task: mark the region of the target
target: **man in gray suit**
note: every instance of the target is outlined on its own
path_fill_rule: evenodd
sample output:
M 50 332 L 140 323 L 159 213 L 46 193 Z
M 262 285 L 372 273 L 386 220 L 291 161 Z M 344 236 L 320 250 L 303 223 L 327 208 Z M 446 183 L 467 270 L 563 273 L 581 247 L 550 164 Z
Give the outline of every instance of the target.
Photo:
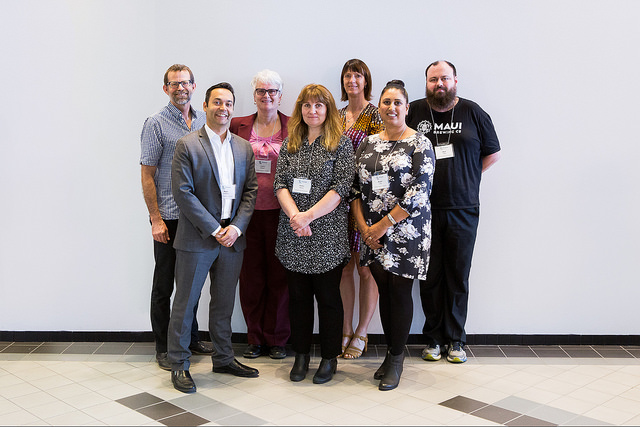
M 172 189 L 174 198 L 180 209 L 180 216 L 174 247 L 177 251 L 176 264 L 176 289 L 169 327 L 168 357 L 172 367 L 171 378 L 175 389 L 187 393 L 196 392 L 196 386 L 189 372 L 189 343 L 193 309 L 198 300 L 208 272 L 210 279 L 209 329 L 214 349 L 212 357 L 213 372 L 230 374 L 242 377 L 258 377 L 258 371 L 240 363 L 235 359 L 231 342 L 231 320 L 239 274 L 246 245 L 245 233 L 255 206 L 258 187 L 252 149 L 249 142 L 228 131 L 236 100 L 233 89 L 229 83 L 218 83 L 207 90 L 203 107 L 206 114 L 206 124 L 200 130 L 192 132 L 178 141 L 172 164 Z

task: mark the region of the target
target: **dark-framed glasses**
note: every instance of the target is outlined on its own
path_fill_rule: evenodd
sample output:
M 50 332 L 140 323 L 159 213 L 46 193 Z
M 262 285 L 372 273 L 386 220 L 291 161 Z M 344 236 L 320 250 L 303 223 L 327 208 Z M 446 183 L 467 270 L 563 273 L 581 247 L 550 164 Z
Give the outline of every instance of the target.
M 259 89 L 255 89 L 255 94 L 259 96 L 264 96 L 267 92 L 269 95 L 270 96 L 275 96 L 281 91 L 278 89 L 269 89 L 257 88 Z
M 167 83 L 167 86 L 176 89 L 177 89 L 181 84 L 183 88 L 189 88 L 192 86 L 193 82 L 190 80 L 187 80 L 183 81 L 172 81 Z

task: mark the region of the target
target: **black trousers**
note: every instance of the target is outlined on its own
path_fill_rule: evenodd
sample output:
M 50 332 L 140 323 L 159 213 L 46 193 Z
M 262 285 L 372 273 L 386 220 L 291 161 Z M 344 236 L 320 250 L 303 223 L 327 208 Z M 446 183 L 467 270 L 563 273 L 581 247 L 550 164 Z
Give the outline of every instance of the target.
M 152 330 L 154 335 L 156 346 L 156 353 L 167 352 L 167 338 L 170 313 L 171 296 L 174 289 L 174 280 L 176 256 L 176 252 L 173 246 L 178 224 L 178 220 L 164 220 L 168 230 L 170 239 L 168 243 L 162 243 L 154 240 L 154 251 L 155 265 L 152 284 L 151 303 L 150 313 Z M 198 341 L 198 325 L 196 317 L 198 305 L 196 304 L 194 311 L 194 319 L 192 323 L 191 336 L 191 344 L 196 344 Z
M 467 316 L 469 289 L 469 277 L 479 218 L 479 208 L 468 208 L 470 209 L 432 210 L 432 241 L 429 266 L 426 280 L 420 282 L 420 293 L 422 305 L 426 319 L 423 329 L 423 333 L 428 344 L 445 344 L 451 341 L 466 342 L 465 324 Z
M 341 355 L 341 343 L 343 320 L 343 309 L 340 291 L 340 281 L 343 268 L 343 264 L 325 273 L 315 274 L 305 274 L 287 270 L 287 280 L 289 291 L 289 314 L 291 326 L 291 342 L 293 350 L 297 353 L 304 354 L 310 353 L 313 335 L 314 319 L 314 296 L 317 302 L 319 323 L 319 330 L 322 358 L 330 359 Z
M 403 353 L 405 348 L 410 331 L 413 313 L 413 302 L 412 295 L 413 279 L 404 278 L 395 274 L 386 271 L 378 262 L 374 261 L 369 267 L 372 274 L 377 284 L 379 292 L 379 309 L 381 321 L 387 345 L 392 355 L 398 355 Z

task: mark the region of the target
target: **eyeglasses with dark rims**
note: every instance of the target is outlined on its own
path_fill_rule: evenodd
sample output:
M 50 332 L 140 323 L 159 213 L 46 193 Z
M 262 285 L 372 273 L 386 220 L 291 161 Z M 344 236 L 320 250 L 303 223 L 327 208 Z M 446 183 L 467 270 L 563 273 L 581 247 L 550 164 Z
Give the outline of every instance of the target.
M 181 84 L 183 88 L 190 88 L 193 84 L 194 83 L 190 80 L 185 80 L 187 81 L 171 81 L 167 83 L 167 86 L 172 88 L 173 89 L 177 89 Z
M 278 89 L 269 89 L 257 88 L 259 89 L 255 89 L 255 94 L 259 96 L 264 96 L 266 92 L 267 94 L 268 92 L 269 96 L 275 96 L 281 91 Z

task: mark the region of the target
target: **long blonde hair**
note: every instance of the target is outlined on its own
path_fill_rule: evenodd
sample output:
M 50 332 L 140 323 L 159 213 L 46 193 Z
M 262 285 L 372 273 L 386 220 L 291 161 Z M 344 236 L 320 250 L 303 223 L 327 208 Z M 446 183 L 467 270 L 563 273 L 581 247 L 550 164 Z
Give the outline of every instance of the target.
M 327 88 L 318 84 L 309 84 L 303 88 L 298 97 L 295 105 L 294 110 L 288 123 L 288 130 L 289 140 L 287 149 L 289 153 L 295 153 L 299 150 L 305 137 L 308 137 L 308 126 L 304 121 L 302 115 L 302 106 L 306 101 L 320 102 L 326 106 L 327 110 L 326 116 L 323 126 L 323 139 L 322 144 L 327 151 L 335 151 L 339 145 L 342 134 L 341 123 L 338 111 L 333 96 Z

